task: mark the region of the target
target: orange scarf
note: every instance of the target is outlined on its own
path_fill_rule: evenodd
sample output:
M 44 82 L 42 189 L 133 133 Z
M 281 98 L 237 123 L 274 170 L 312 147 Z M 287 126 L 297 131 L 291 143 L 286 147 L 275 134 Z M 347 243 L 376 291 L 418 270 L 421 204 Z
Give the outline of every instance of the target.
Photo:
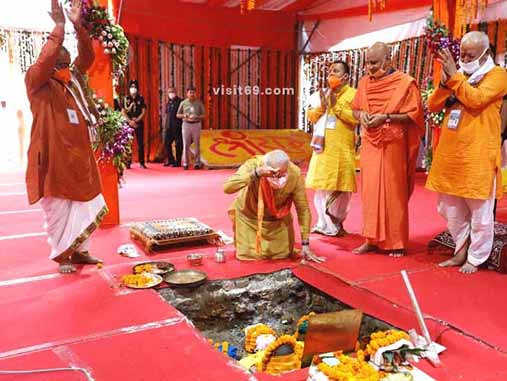
M 276 207 L 273 189 L 266 178 L 262 177 L 259 182 L 258 201 L 257 220 L 256 251 L 257 256 L 261 254 L 262 226 L 264 215 L 265 206 L 273 216 L 278 219 L 281 219 L 287 216 L 290 212 L 292 204 L 292 198 L 289 198 L 283 206 L 279 209 Z

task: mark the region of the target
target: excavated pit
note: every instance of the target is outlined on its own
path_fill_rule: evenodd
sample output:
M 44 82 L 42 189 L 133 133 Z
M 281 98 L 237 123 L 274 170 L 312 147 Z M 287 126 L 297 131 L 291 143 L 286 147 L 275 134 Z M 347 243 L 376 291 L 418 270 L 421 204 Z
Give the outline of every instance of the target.
M 322 313 L 345 310 L 352 308 L 296 278 L 289 269 L 274 273 L 252 276 L 230 280 L 214 281 L 193 289 L 179 288 L 175 289 L 167 288 L 160 291 L 165 300 L 190 319 L 203 336 L 216 342 L 227 341 L 238 348 L 241 355 L 243 354 L 244 338 L 244 328 L 252 324 L 262 323 L 271 327 L 279 334 L 294 334 L 298 319 L 309 312 Z M 368 335 L 374 331 L 394 328 L 388 324 L 364 313 L 361 326 L 360 336 Z

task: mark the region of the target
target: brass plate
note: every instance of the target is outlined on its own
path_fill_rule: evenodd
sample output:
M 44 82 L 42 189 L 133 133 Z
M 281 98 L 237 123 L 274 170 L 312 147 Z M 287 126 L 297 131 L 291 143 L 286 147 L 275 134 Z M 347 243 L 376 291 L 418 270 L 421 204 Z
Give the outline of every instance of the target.
M 207 276 L 204 272 L 195 270 L 180 270 L 165 275 L 164 280 L 170 285 L 176 287 L 195 287 L 206 282 Z
M 154 267 L 150 273 L 155 273 L 153 274 L 164 275 L 171 272 L 175 271 L 175 266 L 172 264 L 168 262 L 160 261 L 151 261 L 149 262 L 145 262 L 137 264 L 133 267 L 133 273 L 136 274 L 136 268 L 139 266 L 146 265 L 150 265 Z

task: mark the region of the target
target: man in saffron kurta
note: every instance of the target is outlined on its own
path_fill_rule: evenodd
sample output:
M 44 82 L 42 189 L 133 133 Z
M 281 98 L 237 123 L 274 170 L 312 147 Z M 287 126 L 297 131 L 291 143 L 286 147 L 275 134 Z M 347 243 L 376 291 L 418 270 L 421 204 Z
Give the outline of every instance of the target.
M 419 90 L 413 78 L 391 67 L 389 47 L 382 43 L 376 43 L 367 51 L 367 64 L 368 74 L 361 79 L 356 96 L 353 103 L 354 115 L 360 121 L 362 129 L 362 142 L 360 156 L 363 220 L 363 235 L 366 239 L 365 243 L 353 252 L 360 254 L 380 249 L 394 256 L 403 255 L 407 246 L 409 234 L 408 202 L 414 188 L 416 161 L 424 126 L 422 101 Z
M 25 80 L 33 118 L 30 146 L 28 152 L 28 164 L 26 174 L 26 181 L 29 203 L 33 204 L 41 200 L 41 206 L 45 213 L 46 221 L 45 225 L 52 250 L 49 257 L 60 264 L 59 272 L 68 273 L 77 271 L 73 264 L 96 264 L 100 260 L 89 255 L 89 236 L 107 212 L 104 200 L 101 194 L 101 184 L 95 158 L 90 141 L 89 128 L 92 118 L 83 92 L 78 80 L 90 67 L 94 59 L 92 45 L 87 31 L 80 26 L 81 0 L 73 0 L 71 8 L 67 13 L 75 27 L 78 39 L 78 55 L 70 71 L 70 55 L 63 46 L 65 18 L 62 7 L 57 0 L 52 0 L 52 10 L 50 14 L 56 25 L 43 48 L 35 64 L 29 68 Z
M 475 31 L 466 34 L 462 40 L 460 50 L 460 70 L 456 70 L 456 64 L 449 50 L 443 50 L 440 57 L 443 67 L 442 82 L 429 98 L 428 105 L 430 111 L 439 112 L 445 108 L 446 114 L 442 127 L 442 132 L 433 160 L 426 187 L 439 193 L 438 211 L 447 220 L 448 228 L 456 245 L 455 257 L 439 265 L 443 267 L 452 266 L 460 266 L 460 273 L 469 274 L 477 272 L 477 267 L 487 260 L 492 250 L 494 235 L 494 198 L 502 196 L 502 184 L 500 168 L 501 158 L 500 144 L 501 136 L 501 122 L 500 111 L 503 96 L 507 93 L 507 74 L 504 69 L 496 66 L 488 53 L 489 41 L 487 34 Z
M 324 137 L 324 147 L 322 152 L 313 151 L 306 179 L 306 188 L 315 189 L 314 202 L 318 220 L 312 232 L 333 236 L 345 234 L 343 223 L 348 213 L 352 192 L 356 192 L 355 137 L 355 126 L 357 122 L 353 115 L 352 104 L 356 91 L 348 85 L 349 68 L 346 62 L 338 61 L 331 65 L 328 80 L 329 87 L 327 95 L 320 89 L 321 104 L 320 108 L 310 108 L 307 115 L 311 123 L 317 123 L 322 116 L 326 114 L 326 123 Z
M 240 192 L 228 212 L 233 222 L 234 238 L 236 250 L 236 257 L 241 260 L 282 259 L 294 255 L 294 231 L 291 208 L 293 202 L 296 208 L 300 229 L 303 253 L 304 257 L 311 260 L 322 261 L 313 255 L 309 248 L 309 236 L 311 220 L 311 214 L 305 191 L 304 181 L 297 166 L 290 161 L 286 153 L 280 150 L 270 151 L 265 156 L 257 156 L 245 162 L 224 184 L 224 192 L 230 194 Z

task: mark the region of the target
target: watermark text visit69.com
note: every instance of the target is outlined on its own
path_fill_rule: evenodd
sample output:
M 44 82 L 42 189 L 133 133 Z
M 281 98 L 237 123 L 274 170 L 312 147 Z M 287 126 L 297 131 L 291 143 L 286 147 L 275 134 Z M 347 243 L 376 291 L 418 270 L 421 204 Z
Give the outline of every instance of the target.
M 277 87 L 273 88 L 267 87 L 263 89 L 259 86 L 255 85 L 251 86 L 247 85 L 246 86 L 236 85 L 229 87 L 223 85 L 219 87 L 212 87 L 212 94 L 215 95 L 254 95 L 294 95 L 295 93 L 294 88 L 279 88 Z

